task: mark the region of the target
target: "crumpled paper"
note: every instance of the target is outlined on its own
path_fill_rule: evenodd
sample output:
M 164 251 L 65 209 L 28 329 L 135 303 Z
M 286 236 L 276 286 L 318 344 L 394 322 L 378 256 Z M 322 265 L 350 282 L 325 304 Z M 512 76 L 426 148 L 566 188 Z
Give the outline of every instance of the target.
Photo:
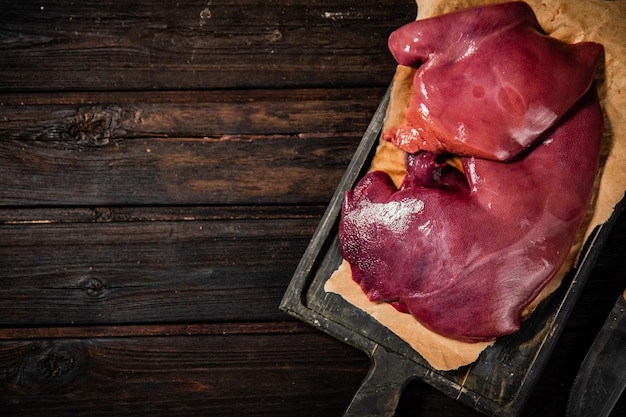
M 604 65 L 600 65 L 596 78 L 601 103 L 605 116 L 605 131 L 600 170 L 597 177 L 595 192 L 588 216 L 580 231 L 567 261 L 553 280 L 526 311 L 524 315 L 529 315 L 537 304 L 557 288 L 566 272 L 572 267 L 584 242 L 596 226 L 605 222 L 610 216 L 615 206 L 622 198 L 626 189 L 626 174 L 624 170 L 626 162 L 626 44 L 623 40 L 626 29 L 626 1 L 580 0 L 576 1 L 538 0 L 527 0 L 528 4 L 532 7 L 542 28 L 551 36 L 566 42 L 594 41 L 603 44 L 605 49 Z M 339 294 L 350 303 L 368 313 L 415 349 L 434 369 L 451 370 L 474 362 L 483 350 L 489 347 L 494 342 L 467 343 L 447 338 L 428 330 L 410 315 L 397 312 L 390 304 L 370 302 L 360 288 L 352 279 L 349 265 L 345 261 L 326 283 L 325 290 Z M 388 129 L 401 123 L 409 96 L 413 70 L 407 67 L 399 66 L 396 73 L 384 129 Z M 370 169 L 386 170 L 398 186 L 404 176 L 404 165 L 403 152 L 387 142 L 381 141 Z M 419 20 L 464 8 L 503 2 L 495 0 L 417 0 Z

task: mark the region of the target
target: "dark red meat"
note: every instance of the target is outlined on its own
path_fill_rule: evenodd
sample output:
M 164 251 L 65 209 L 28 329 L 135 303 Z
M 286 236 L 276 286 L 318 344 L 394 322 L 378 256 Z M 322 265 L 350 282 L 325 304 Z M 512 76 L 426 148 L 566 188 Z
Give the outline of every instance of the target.
M 443 152 L 499 160 L 512 159 L 562 116 L 589 89 L 598 57 L 602 51 L 602 45 L 589 42 L 567 44 L 545 35 L 539 25 L 530 7 L 524 3 L 506 3 L 471 9 L 409 23 L 396 31 L 389 37 L 389 48 L 399 64 L 418 68 L 414 78 L 413 93 L 406 116 L 407 121 L 405 125 L 386 133 L 385 138 L 409 153 L 425 150 L 437 153 Z
M 346 196 L 339 227 L 340 249 L 352 268 L 353 278 L 372 301 L 390 302 L 400 311 L 408 312 L 433 331 L 452 338 L 470 342 L 490 340 L 519 330 L 521 313 L 554 276 L 566 258 L 592 198 L 603 132 L 603 117 L 594 86 L 589 88 L 602 46 L 590 43 L 568 46 L 543 36 L 528 5 L 516 3 L 469 10 L 408 25 L 392 35 L 390 43 L 400 64 L 417 66 L 413 96 L 407 116 L 408 124 L 390 134 L 393 141 L 406 150 L 406 177 L 398 190 L 385 172 L 370 172 Z M 447 164 L 439 154 L 449 152 L 461 155 L 464 173 Z
M 352 191 L 347 192 L 340 224 L 340 244 L 343 256 L 351 265 L 353 277 L 371 300 L 392 302 L 400 311 L 409 312 L 430 329 L 440 334 L 463 341 L 484 341 L 518 331 L 521 313 L 555 274 L 565 259 L 591 199 L 603 129 L 603 117 L 593 88 L 565 118 L 543 135 L 538 143 L 518 160 L 506 164 L 472 157 L 462 157 L 465 175 L 445 163 L 439 164 L 434 154 L 425 152 L 407 156 L 407 176 L 398 191 L 387 174 L 377 171 L 367 174 Z

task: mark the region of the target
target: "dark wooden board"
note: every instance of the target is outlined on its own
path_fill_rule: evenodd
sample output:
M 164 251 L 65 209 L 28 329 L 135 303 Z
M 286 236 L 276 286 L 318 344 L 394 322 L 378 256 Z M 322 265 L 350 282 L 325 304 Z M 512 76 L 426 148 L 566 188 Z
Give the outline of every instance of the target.
M 67 220 L 49 223 L 46 218 L 25 223 L 11 221 L 0 229 L 0 326 L 32 326 L 185 322 L 206 322 L 248 320 L 280 320 L 286 318 L 277 308 L 285 288 L 319 221 L 320 209 L 311 208 L 298 215 L 283 206 L 264 210 L 250 209 L 231 210 L 227 209 L 184 210 L 177 216 L 144 216 L 141 222 L 140 210 L 135 210 L 134 221 L 123 220 L 115 209 L 108 219 L 91 222 L 74 222 Z
M 97 147 L 56 141 L 24 141 L 8 140 L 0 141 L 0 173 L 3 177 L 0 193 L 0 206 L 28 205 L 33 206 L 134 205 L 208 205 L 256 203 L 261 204 L 324 204 L 331 197 L 333 188 L 338 183 L 358 140 L 358 134 L 304 138 L 295 136 L 242 136 L 227 139 L 159 138 L 136 140 L 111 139 L 106 145 Z
M 70 94 L 19 97 L 4 94 L 0 125 L 0 206 L 140 205 L 223 204 L 324 204 L 328 202 L 348 163 L 367 124 L 362 114 L 373 114 L 384 89 L 347 89 L 343 91 L 317 89 L 279 92 L 268 91 L 202 93 L 194 97 L 195 103 L 181 103 L 188 94 L 93 96 L 91 104 L 80 102 L 80 98 Z
M 388 92 L 373 119 L 298 267 L 280 306 L 291 314 L 366 352 L 373 360 L 372 370 L 355 397 L 345 416 L 383 415 L 392 416 L 404 385 L 414 379 L 420 379 L 468 406 L 493 417 L 519 416 L 552 352 L 569 316 L 613 226 L 617 221 L 622 208 L 620 204 L 611 220 L 597 229 L 587 241 L 577 265 L 553 294 L 537 307 L 530 319 L 526 320 L 518 332 L 498 339 L 494 345 L 483 352 L 476 362 L 457 370 L 444 372 L 433 369 L 422 357 L 398 337 L 371 317 L 336 294 L 324 292 L 324 284 L 341 263 L 337 239 L 337 226 L 345 191 L 352 188 L 370 165 L 380 134 L 389 96 Z
M 392 29 L 415 19 L 416 5 L 410 1 L 353 0 L 344 2 L 299 0 L 294 2 L 246 0 L 242 1 L 164 3 L 160 1 L 84 1 L 72 3 L 70 8 L 63 0 L 41 2 L 29 0 L 1 2 L 0 30 L 2 37 L 2 53 L 0 57 L 0 91 L 118 90 L 177 90 L 184 89 L 367 85 L 385 85 L 395 64 L 386 47 L 386 40 Z
M 328 336 L 303 326 L 285 325 L 248 326 L 231 323 L 222 334 L 202 334 L 202 328 L 191 329 L 195 334 L 166 334 L 142 336 L 38 339 L 34 340 L 0 340 L 0 402 L 3 416 L 77 416 L 81 415 L 112 416 L 164 415 L 187 416 L 209 415 L 302 416 L 339 415 L 367 369 L 368 359 L 348 346 L 341 346 Z
M 299 89 L 221 90 L 161 92 L 96 92 L 87 94 L 69 93 L 0 93 L 1 112 L 0 137 L 7 139 L 77 142 L 84 145 L 105 145 L 107 140 L 160 137 L 214 137 L 240 135 L 253 135 L 355 132 L 363 132 L 369 123 L 364 114 L 373 115 L 384 92 L 385 87 L 369 87 L 336 89 L 328 88 Z

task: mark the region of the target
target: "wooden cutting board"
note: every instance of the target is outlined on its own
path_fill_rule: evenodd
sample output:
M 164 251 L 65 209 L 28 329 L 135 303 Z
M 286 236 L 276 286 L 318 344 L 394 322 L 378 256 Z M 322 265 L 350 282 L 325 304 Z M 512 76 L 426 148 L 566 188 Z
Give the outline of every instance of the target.
M 453 371 L 440 371 L 433 368 L 405 342 L 370 316 L 338 295 L 324 291 L 324 284 L 343 261 L 338 246 L 338 223 L 345 191 L 352 188 L 367 171 L 377 146 L 390 96 L 389 88 L 372 120 L 307 249 L 303 256 L 280 305 L 282 310 L 352 346 L 363 350 L 372 360 L 371 370 L 345 412 L 344 416 L 393 416 L 397 404 L 403 389 L 410 380 L 420 379 L 460 402 L 489 416 L 498 417 L 514 417 L 520 414 L 542 371 L 613 226 L 623 208 L 624 200 L 619 203 L 608 221 L 594 229 L 583 248 L 578 262 L 559 287 L 549 298 L 540 304 L 529 319 L 524 321 L 519 332 L 499 339 L 482 353 L 476 362 Z

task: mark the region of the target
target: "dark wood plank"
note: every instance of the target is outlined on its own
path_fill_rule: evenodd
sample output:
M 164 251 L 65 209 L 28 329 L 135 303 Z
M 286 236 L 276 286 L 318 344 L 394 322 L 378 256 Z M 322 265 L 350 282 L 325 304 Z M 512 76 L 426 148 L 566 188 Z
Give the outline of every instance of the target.
M 154 0 L 134 1 L 80 1 L 68 6 L 66 2 L 57 0 L 42 2 L 17 0 L 3 2 L 0 23 L 2 50 L 0 57 L 0 91 L 117 90 L 153 90 L 340 85 L 387 85 L 395 64 L 385 45 L 390 31 L 416 18 L 416 7 L 412 0 L 399 2 L 363 0 L 342 2 L 298 0 L 294 2 L 248 0 L 244 1 L 166 3 Z
M 231 321 L 254 320 L 283 320 L 289 318 L 278 309 L 279 302 L 320 218 L 312 215 L 259 218 L 262 214 L 250 209 L 249 218 L 229 219 L 227 209 L 221 219 L 189 221 L 183 219 L 164 221 L 109 221 L 89 223 L 33 223 L 5 224 L 0 227 L 0 326 L 77 325 Z
M 226 220 L 257 220 L 282 219 L 314 219 L 318 220 L 326 209 L 326 205 L 292 205 L 286 206 L 272 205 L 251 207 L 245 206 L 137 206 L 42 208 L 22 207 L 0 208 L 0 224 L 13 225 L 35 225 L 59 223 L 114 222 L 193 221 L 210 220 L 215 221 Z
M 0 328 L 0 340 L 58 339 L 63 338 L 67 339 L 80 338 L 95 338 L 159 336 L 198 336 L 254 334 L 292 334 L 311 333 L 312 329 L 309 325 L 299 321 L 284 321 L 278 322 L 264 321 L 256 322 L 227 322 L 172 324 L 138 325 L 131 325 L 127 324 L 116 325 L 80 326 L 79 325 L 59 327 L 34 327 Z
M 109 416 L 165 415 L 186 416 L 210 415 L 301 416 L 337 416 L 341 414 L 366 373 L 369 363 L 365 355 L 321 333 L 309 331 L 289 334 L 244 334 L 97 338 L 0 341 L 0 402 L 3 416 L 45 415 L 50 416 L 82 416 L 86 415 Z
M 367 86 L 367 88 L 256 90 L 160 92 L 120 92 L 83 94 L 75 93 L 12 93 L 0 93 L 0 139 L 40 140 L 49 141 L 55 140 L 96 145 L 106 144 L 106 139 L 160 137 L 208 137 L 243 134 L 258 135 L 364 131 L 385 92 L 385 88 Z
M 269 91 L 203 93 L 198 98 L 191 92 L 164 97 L 154 94 L 144 94 L 140 97 L 124 94 L 95 96 L 91 105 L 80 103 L 80 96 L 69 94 L 29 95 L 25 97 L 6 95 L 0 125 L 0 206 L 121 205 L 239 204 L 262 203 L 289 204 L 318 204 L 327 202 L 335 189 L 380 99 L 383 89 Z M 137 103 L 138 99 L 157 102 Z
M 271 204 L 323 204 L 329 201 L 360 139 L 360 134 L 355 134 L 300 137 L 296 135 L 264 136 L 241 136 L 226 138 L 158 138 L 132 140 L 110 139 L 98 146 L 73 142 L 0 140 L 0 206 L 170 205 Z

